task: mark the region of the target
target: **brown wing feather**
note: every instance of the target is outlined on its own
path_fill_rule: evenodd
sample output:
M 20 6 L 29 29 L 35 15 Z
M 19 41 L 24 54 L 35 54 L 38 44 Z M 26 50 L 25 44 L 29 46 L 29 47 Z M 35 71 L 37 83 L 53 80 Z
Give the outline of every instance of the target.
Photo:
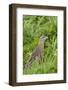
M 42 58 L 43 54 L 44 45 L 40 42 L 36 49 L 34 50 L 29 60 L 29 61 L 25 66 L 25 68 L 30 67 L 31 67 L 32 64 L 35 59 L 36 61 L 36 56 L 39 60 L 39 58 Z

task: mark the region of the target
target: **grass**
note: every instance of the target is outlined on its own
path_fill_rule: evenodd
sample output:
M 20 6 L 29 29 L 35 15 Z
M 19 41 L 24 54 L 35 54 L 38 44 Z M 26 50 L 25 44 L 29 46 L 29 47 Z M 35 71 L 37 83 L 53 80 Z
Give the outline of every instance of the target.
M 43 35 L 48 37 L 48 38 L 45 43 L 44 46 L 44 62 L 41 61 L 40 65 L 38 61 L 34 61 L 32 64 L 31 68 L 23 68 L 23 74 L 42 74 L 53 73 L 57 73 L 57 17 L 55 16 L 36 16 L 24 15 L 23 18 L 23 26 L 24 24 L 23 33 L 23 39 L 24 37 L 23 44 L 23 63 L 24 65 L 28 63 L 29 62 L 29 58 L 33 51 L 36 47 L 38 43 L 39 39 L 40 36 Z

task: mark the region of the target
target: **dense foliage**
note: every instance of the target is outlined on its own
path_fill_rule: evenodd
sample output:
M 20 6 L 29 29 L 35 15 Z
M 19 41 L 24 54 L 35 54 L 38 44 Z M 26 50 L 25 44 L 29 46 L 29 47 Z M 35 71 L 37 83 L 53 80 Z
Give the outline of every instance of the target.
M 45 41 L 44 50 L 44 62 L 41 62 L 39 65 L 38 61 L 34 61 L 32 64 L 31 68 L 26 68 L 24 69 L 23 67 L 23 74 L 37 74 L 52 73 L 56 73 L 57 71 L 57 17 L 55 16 L 36 16 L 24 15 L 23 18 L 23 39 L 24 37 L 23 44 L 23 63 L 24 65 L 29 62 L 29 58 L 33 51 L 36 47 L 38 43 L 40 36 L 41 36 L 43 35 L 48 37 L 49 38 Z

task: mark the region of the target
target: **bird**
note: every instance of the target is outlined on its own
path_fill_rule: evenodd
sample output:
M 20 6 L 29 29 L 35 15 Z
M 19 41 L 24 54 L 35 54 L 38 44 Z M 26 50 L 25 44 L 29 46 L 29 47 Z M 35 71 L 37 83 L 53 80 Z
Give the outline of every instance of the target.
M 27 64 L 24 65 L 24 68 L 28 68 L 31 67 L 32 63 L 36 60 L 40 60 L 38 61 L 41 62 L 39 61 L 43 59 L 44 51 L 44 44 L 45 40 L 49 37 L 43 35 L 41 36 L 40 37 L 39 42 L 37 46 L 33 51 L 29 59 Z

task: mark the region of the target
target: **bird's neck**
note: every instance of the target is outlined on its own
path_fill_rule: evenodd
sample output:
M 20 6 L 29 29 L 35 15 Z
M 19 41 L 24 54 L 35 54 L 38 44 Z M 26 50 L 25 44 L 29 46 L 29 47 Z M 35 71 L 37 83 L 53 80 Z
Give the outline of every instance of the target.
M 39 48 L 44 48 L 44 41 L 39 41 L 39 44 L 37 44 L 41 47 Z

